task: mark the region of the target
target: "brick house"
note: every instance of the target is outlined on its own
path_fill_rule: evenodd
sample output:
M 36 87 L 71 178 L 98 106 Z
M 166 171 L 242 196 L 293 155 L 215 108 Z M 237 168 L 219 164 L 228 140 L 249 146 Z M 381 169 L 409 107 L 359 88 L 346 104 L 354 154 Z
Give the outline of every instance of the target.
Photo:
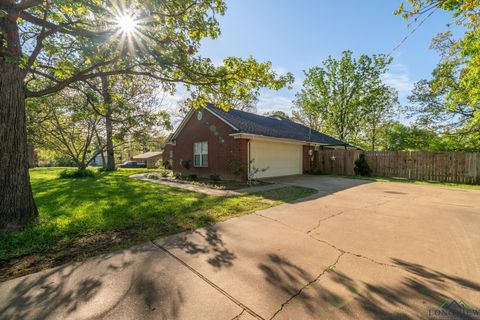
M 322 148 L 350 148 L 351 146 L 329 136 L 287 119 L 274 116 L 264 116 L 236 110 L 223 111 L 209 104 L 205 109 L 190 110 L 174 133 L 169 138 L 163 152 L 163 161 L 170 161 L 173 171 L 185 174 L 195 174 L 199 176 L 208 176 L 214 173 L 219 175 L 224 179 L 233 179 L 264 178 L 300 174 L 312 171 L 314 150 Z

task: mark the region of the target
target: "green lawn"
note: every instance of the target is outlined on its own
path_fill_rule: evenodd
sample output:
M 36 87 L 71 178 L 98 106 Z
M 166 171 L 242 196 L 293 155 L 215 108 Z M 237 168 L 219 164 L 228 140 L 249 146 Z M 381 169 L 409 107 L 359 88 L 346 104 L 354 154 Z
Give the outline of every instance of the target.
M 199 227 L 314 194 L 317 190 L 300 187 L 290 186 L 254 194 L 223 198 L 209 196 L 185 190 L 134 179 L 127 177 L 132 174 L 147 171 L 143 169 L 122 169 L 112 173 L 99 173 L 94 177 L 79 179 L 58 179 L 60 168 L 39 168 L 31 170 L 30 176 L 35 198 L 39 211 L 39 220 L 37 224 L 29 226 L 22 230 L 0 235 L 0 275 L 0 279 L 35 271 L 43 268 L 128 246 L 153 239 L 161 236 Z
M 343 178 L 355 179 L 366 180 L 380 182 L 392 182 L 407 183 L 420 185 L 439 186 L 454 188 L 469 189 L 480 190 L 480 185 L 464 184 L 445 182 L 427 181 L 407 179 L 405 178 L 398 178 L 378 177 L 374 177 L 352 176 L 339 176 Z

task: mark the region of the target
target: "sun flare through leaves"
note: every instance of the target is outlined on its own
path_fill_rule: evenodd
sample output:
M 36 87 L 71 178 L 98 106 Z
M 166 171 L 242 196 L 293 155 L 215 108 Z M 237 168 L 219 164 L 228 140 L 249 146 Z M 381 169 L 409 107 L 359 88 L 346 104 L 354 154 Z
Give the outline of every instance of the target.
M 135 19 L 133 15 L 127 12 L 127 13 L 123 14 L 119 14 L 116 19 L 117 25 L 122 31 L 126 33 L 130 33 L 136 31 L 138 26 L 138 22 Z

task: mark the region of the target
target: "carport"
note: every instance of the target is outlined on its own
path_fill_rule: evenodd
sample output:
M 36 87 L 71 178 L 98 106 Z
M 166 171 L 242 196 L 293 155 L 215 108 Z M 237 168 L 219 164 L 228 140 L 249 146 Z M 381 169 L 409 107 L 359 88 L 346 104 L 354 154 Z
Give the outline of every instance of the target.
M 140 162 L 146 163 L 147 168 L 155 168 L 157 163 L 162 157 L 163 152 L 161 151 L 155 151 L 151 152 L 148 152 L 141 154 L 133 156 L 132 159 L 133 160 Z

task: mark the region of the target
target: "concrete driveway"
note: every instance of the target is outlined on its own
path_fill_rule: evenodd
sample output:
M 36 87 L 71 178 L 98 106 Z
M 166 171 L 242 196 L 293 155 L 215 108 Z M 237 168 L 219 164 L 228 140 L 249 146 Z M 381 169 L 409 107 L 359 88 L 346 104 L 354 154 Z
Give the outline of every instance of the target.
M 277 182 L 314 187 L 320 191 L 316 196 L 295 203 L 282 205 L 191 232 L 178 234 L 130 249 L 45 271 L 0 284 L 0 319 L 67 319 L 105 318 L 112 319 L 380 319 L 428 319 L 446 299 L 468 302 L 471 307 L 480 308 L 480 191 L 456 189 L 395 183 L 381 183 L 321 176 L 279 178 Z

